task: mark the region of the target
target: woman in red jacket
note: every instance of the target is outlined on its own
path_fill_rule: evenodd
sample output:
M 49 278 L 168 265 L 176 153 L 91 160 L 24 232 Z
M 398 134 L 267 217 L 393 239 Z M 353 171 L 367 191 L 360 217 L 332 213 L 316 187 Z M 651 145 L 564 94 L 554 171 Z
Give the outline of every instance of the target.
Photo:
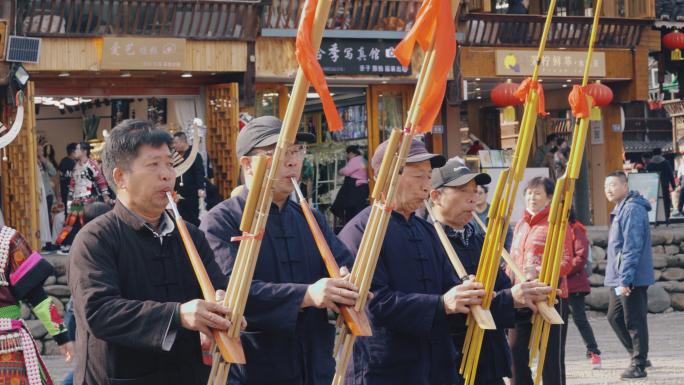
M 537 177 L 528 181 L 524 191 L 525 195 L 526 209 L 523 213 L 521 221 L 516 225 L 513 242 L 511 249 L 511 255 L 526 274 L 528 279 L 537 279 L 540 271 L 549 227 L 548 216 L 555 185 L 549 178 Z M 529 351 L 528 347 L 531 335 L 532 327 L 531 319 L 532 311 L 528 309 L 516 309 L 517 319 L 516 328 L 509 331 L 509 344 L 511 348 L 513 357 L 513 377 L 510 385 L 530 385 L 534 384 L 531 371 L 528 365 L 529 361 Z M 542 377 L 544 385 L 565 385 L 565 344 L 567 329 L 563 329 L 560 325 L 553 325 L 550 331 Z M 572 237 L 568 227 L 560 270 L 561 283 L 559 289 L 558 302 L 555 307 L 563 319 L 567 324 L 568 316 L 568 290 L 565 276 L 569 273 L 571 268 Z M 521 277 L 515 277 L 515 283 L 519 283 Z M 511 275 L 509 267 L 506 272 Z
M 585 308 L 585 296 L 589 294 L 591 290 L 585 267 L 589 256 L 590 247 L 584 226 L 578 221 L 576 211 L 573 205 L 569 218 L 569 226 L 571 230 L 573 251 L 572 268 L 567 276 L 569 293 L 568 300 L 569 307 L 575 323 L 587 348 L 587 356 L 590 360 L 592 369 L 602 369 L 600 353 L 590 324 L 587 319 Z M 567 322 L 564 327 L 568 327 Z

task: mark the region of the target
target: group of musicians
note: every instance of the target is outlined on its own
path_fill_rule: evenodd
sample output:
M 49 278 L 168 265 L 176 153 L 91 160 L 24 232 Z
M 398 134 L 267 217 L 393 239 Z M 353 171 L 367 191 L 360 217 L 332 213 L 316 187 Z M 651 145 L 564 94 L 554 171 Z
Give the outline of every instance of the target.
M 68 282 L 74 297 L 75 316 L 78 326 L 76 384 L 207 384 L 209 366 L 202 364 L 200 333 L 211 339 L 209 328 L 227 329 L 231 323 L 221 316 L 232 310 L 204 299 L 177 229 L 168 214 L 166 192 L 173 190 L 175 177 L 168 133 L 148 121 L 126 121 L 112 131 L 103 150 L 104 174 L 120 200 L 113 211 L 88 224 L 76 237 L 68 262 Z M 432 198 L 434 212 L 468 273 L 475 276 L 485 238 L 469 224 L 476 206 L 477 186 L 491 183 L 488 174 L 475 174 L 460 163 L 428 152 L 420 141 L 414 139 L 401 175 L 397 195 L 371 286 L 366 309 L 372 327 L 373 337 L 357 337 L 344 384 L 462 384 L 459 370 L 467 327 L 465 321 L 470 306 L 480 304 L 485 293 L 481 283 L 460 282 L 432 224 L 415 214 L 425 199 Z M 295 188 L 290 178 L 300 176 L 306 144 L 315 138 L 302 132 L 286 153 L 276 187 L 245 311 L 241 335 L 247 365 L 231 365 L 228 384 L 331 384 L 335 371 L 334 346 L 335 330 L 328 317 L 328 308 L 338 313 L 340 304 L 353 305 L 358 298 L 358 288 L 347 279 L 372 209 L 363 210 L 336 236 L 321 213 L 313 212 L 344 277 L 330 278 L 299 203 L 290 198 Z M 504 384 L 503 377 L 511 377 L 512 360 L 504 329 L 514 328 L 519 313 L 529 312 L 535 301 L 547 300 L 552 288 L 542 283 L 528 282 L 513 285 L 503 270 L 499 270 L 490 309 L 498 328 L 485 333 L 476 379 L 476 384 Z M 215 288 L 226 287 L 240 246 L 230 238 L 243 235 L 239 228 L 249 188 L 244 190 L 211 210 L 198 228 L 187 225 Z M 253 119 L 238 135 L 235 152 L 249 187 L 256 155 L 273 153 L 283 122 L 270 116 Z M 370 162 L 377 176 L 387 145 L 382 143 Z M 217 301 L 226 295 L 219 289 Z

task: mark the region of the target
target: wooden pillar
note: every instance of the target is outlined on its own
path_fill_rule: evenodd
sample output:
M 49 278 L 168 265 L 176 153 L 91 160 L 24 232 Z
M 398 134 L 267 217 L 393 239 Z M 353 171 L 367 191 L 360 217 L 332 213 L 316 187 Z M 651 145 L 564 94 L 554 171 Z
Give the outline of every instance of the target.
M 461 133 L 460 106 L 450 106 L 447 102 L 445 112 L 446 117 L 444 124 L 446 136 L 446 155 L 448 159 L 455 156 L 461 156 Z
M 251 107 L 255 105 L 256 97 L 256 80 L 255 82 L 256 74 L 256 53 L 255 42 L 247 42 L 247 58 L 246 71 L 244 74 L 244 94 L 243 105 L 246 107 Z
M 425 142 L 428 151 L 435 154 L 444 154 L 443 146 L 444 134 L 439 133 L 437 134 L 431 132 L 426 134 Z M 444 109 L 444 104 L 442 108 L 435 119 L 433 126 L 439 125 L 443 125 L 442 113 Z
M 593 186 L 592 191 L 592 202 L 594 217 L 594 225 L 605 226 L 609 224 L 610 213 L 614 210 L 615 205 L 606 199 L 603 187 L 605 180 L 605 176 L 610 172 L 623 170 L 622 147 L 622 133 L 618 132 L 613 132 L 612 128 L 613 124 L 620 124 L 621 120 L 620 105 L 616 102 L 602 108 L 602 117 L 604 142 L 603 145 L 590 145 L 591 151 L 591 181 Z M 591 143 L 591 135 L 587 140 Z

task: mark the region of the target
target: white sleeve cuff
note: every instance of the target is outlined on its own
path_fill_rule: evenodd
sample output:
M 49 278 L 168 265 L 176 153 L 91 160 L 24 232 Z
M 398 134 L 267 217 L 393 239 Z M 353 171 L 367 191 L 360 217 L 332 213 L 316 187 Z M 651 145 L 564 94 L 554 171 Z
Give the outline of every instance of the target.
M 170 351 L 172 347 L 175 340 L 177 334 L 177 330 L 169 331 L 173 317 L 173 315 L 168 324 L 164 339 L 163 338 L 162 349 L 164 351 Z

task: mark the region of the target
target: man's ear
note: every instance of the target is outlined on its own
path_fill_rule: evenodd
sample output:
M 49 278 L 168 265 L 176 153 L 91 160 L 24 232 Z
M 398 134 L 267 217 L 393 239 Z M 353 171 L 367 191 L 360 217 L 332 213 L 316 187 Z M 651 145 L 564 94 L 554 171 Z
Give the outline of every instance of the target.
M 127 174 L 120 168 L 115 168 L 113 172 L 114 181 L 117 186 L 118 189 L 124 189 L 125 191 L 125 185 L 127 178 Z
M 250 158 L 246 156 L 242 156 L 239 160 L 239 162 L 241 166 L 244 171 L 245 175 L 252 175 L 252 171 Z
M 439 205 L 440 202 L 439 201 L 440 195 L 438 191 L 436 190 L 431 190 L 430 195 L 431 200 L 432 200 L 434 205 Z

